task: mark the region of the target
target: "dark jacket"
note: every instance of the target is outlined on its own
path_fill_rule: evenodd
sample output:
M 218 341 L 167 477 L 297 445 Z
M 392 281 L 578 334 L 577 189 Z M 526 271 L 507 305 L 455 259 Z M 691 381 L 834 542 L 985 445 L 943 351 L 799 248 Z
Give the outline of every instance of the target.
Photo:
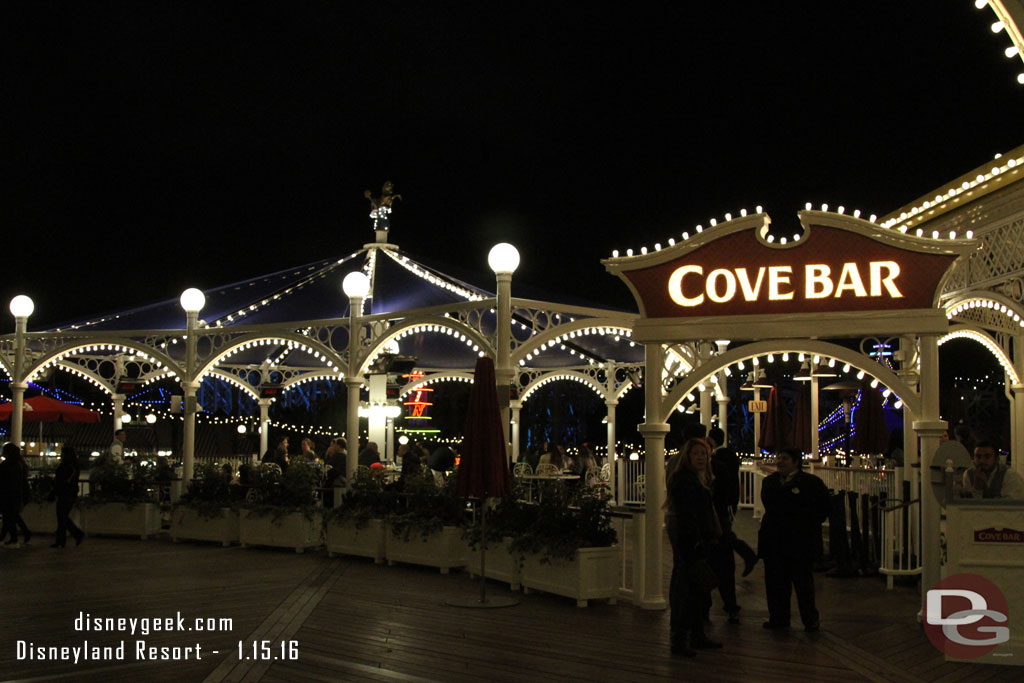
M 10 458 L 0 462 L 0 509 L 17 512 L 21 510 L 29 498 L 30 493 L 27 468 L 21 461 Z
M 816 533 L 829 514 L 830 504 L 828 489 L 819 477 L 799 470 L 791 480 L 784 482 L 781 474 L 775 473 L 766 477 L 762 483 L 761 498 L 765 510 L 758 536 L 758 552 L 763 557 L 777 552 L 807 559 L 813 558 Z
M 716 508 L 732 508 L 734 513 L 738 505 L 740 496 L 739 481 L 740 460 L 732 449 L 723 446 L 717 449 L 711 456 L 711 464 L 715 478 L 714 485 L 714 495 Z
M 54 493 L 56 498 L 66 499 L 73 499 L 78 496 L 79 486 L 80 469 L 76 460 L 71 462 L 62 460 L 54 474 Z
M 379 453 L 375 450 L 371 450 L 369 447 L 365 447 L 358 455 L 357 464 L 360 466 L 364 466 L 368 467 L 374 463 L 380 463 Z
M 455 465 L 455 454 L 449 446 L 441 446 L 432 453 L 429 459 L 429 466 L 432 470 L 444 472 L 454 469 Z
M 701 484 L 696 474 L 683 467 L 670 483 L 668 493 L 669 513 L 666 518 L 669 536 L 674 546 L 680 548 L 683 555 L 689 557 L 698 556 L 707 557 L 709 545 L 718 541 L 722 531 L 714 509 L 711 492 Z

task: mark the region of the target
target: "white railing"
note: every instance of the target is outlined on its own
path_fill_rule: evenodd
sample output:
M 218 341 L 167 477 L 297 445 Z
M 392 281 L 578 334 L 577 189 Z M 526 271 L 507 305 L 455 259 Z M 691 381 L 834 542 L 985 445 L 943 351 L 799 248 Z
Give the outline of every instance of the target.
M 889 500 L 898 497 L 896 471 L 892 469 L 828 467 L 815 466 L 812 473 L 821 478 L 827 487 L 835 491 L 850 491 L 869 496 L 873 495 L 880 496 L 884 493 Z
M 617 461 L 618 467 L 618 501 L 619 505 L 645 503 L 645 462 L 641 460 L 630 460 L 626 458 L 621 458 Z
M 921 564 L 920 505 L 919 499 L 908 503 L 893 499 L 882 509 L 880 573 L 886 575 L 888 589 L 893 590 L 895 576 L 919 575 L 922 570 Z
M 646 516 L 643 509 L 615 507 L 612 512 L 611 523 L 617 534 L 617 545 L 620 563 L 620 577 L 619 596 L 629 600 L 639 607 L 643 594 L 645 557 L 645 542 L 644 533 Z

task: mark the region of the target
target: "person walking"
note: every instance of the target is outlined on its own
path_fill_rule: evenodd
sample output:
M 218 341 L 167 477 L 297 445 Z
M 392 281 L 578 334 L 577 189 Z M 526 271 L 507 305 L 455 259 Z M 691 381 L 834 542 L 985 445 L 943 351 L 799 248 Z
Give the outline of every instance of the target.
M 721 649 L 722 644 L 708 638 L 704 630 L 703 616 L 711 601 L 710 593 L 715 577 L 708 561 L 721 535 L 721 530 L 712 502 L 712 486 L 713 476 L 710 468 L 708 446 L 704 440 L 694 438 L 686 442 L 675 460 L 675 467 L 667 476 L 666 525 L 673 552 L 673 567 L 669 587 L 671 640 L 671 654 L 693 657 L 696 649 Z
M 816 534 L 829 513 L 829 493 L 823 481 L 816 476 L 802 471 L 802 452 L 792 448 L 783 448 L 777 452 L 777 471 L 764 479 L 761 492 L 764 513 L 758 536 L 758 551 L 765 564 L 765 581 L 769 618 L 763 625 L 766 629 L 788 629 L 790 625 L 791 595 L 795 589 L 802 622 L 807 632 L 820 631 L 819 614 L 815 604 L 813 573 Z
M 0 464 L 0 511 L 4 517 L 0 529 L 0 541 L 4 539 L 4 545 L 20 548 L 22 544 L 18 540 L 18 528 L 22 531 L 24 543 L 28 544 L 32 534 L 23 520 L 20 513 L 29 498 L 28 469 L 18 446 L 12 443 L 5 443 L 2 450 L 3 460 Z
M 70 518 L 70 512 L 78 496 L 80 468 L 74 446 L 66 445 L 62 448 L 60 462 L 54 476 L 54 489 L 50 500 L 56 500 L 56 507 L 57 527 L 55 541 L 50 547 L 61 548 L 65 547 L 68 532 L 75 539 L 76 545 L 80 545 L 85 534 Z

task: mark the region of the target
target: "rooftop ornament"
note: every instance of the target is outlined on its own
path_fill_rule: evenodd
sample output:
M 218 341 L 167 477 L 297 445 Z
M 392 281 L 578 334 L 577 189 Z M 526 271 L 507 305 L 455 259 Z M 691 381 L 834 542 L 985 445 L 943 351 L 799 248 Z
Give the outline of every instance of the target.
M 394 193 L 393 182 L 389 180 L 384 182 L 379 196 L 375 198 L 370 190 L 364 190 L 364 197 L 370 201 L 371 211 L 369 215 L 373 220 L 378 242 L 386 242 L 387 232 L 389 228 L 389 219 L 394 201 L 402 199 L 401 195 Z

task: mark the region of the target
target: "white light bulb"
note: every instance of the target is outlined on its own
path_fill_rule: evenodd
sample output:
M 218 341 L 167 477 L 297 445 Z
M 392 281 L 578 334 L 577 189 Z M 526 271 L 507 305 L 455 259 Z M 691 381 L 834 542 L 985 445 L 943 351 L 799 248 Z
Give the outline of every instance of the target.
M 520 263 L 520 255 L 516 247 L 508 243 L 500 243 L 492 247 L 488 255 L 488 264 L 495 273 L 505 273 L 510 274 L 514 272 Z
M 188 288 L 180 295 L 180 306 L 187 312 L 197 313 L 202 309 L 205 304 L 205 296 L 202 291 L 196 288 Z
M 9 308 L 12 315 L 16 318 L 29 317 L 34 310 L 34 303 L 31 298 L 25 295 L 17 295 L 10 300 Z

